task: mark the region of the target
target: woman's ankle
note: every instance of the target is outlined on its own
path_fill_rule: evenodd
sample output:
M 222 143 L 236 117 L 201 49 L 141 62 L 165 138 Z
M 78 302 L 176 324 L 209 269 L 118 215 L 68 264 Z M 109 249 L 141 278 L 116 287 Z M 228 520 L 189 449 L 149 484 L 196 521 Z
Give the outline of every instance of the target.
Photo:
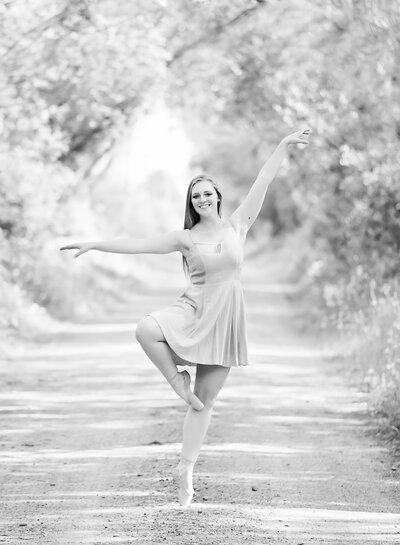
M 180 456 L 179 463 L 180 464 L 183 466 L 190 466 L 190 465 L 194 466 L 196 462 L 196 460 L 194 461 L 190 459 Z

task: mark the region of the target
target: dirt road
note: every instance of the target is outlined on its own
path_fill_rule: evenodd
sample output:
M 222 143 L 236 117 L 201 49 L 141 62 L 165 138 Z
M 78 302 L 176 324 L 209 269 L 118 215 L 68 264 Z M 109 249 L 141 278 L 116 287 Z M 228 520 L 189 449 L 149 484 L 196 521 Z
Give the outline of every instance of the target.
M 128 309 L 109 318 L 108 323 L 66 324 L 58 331 L 44 336 L 27 350 L 13 355 L 2 364 L 1 423 L 1 510 L 0 543 L 15 544 L 140 544 L 224 545 L 263 544 L 400 544 L 400 510 L 399 475 L 384 444 L 377 440 L 366 415 L 366 399 L 339 377 L 337 365 L 313 338 L 303 338 L 291 327 L 294 308 L 284 297 L 289 287 L 248 273 L 245 282 L 251 366 L 232 370 L 221 394 L 195 474 L 195 497 L 191 507 L 184 511 L 178 505 L 171 472 L 177 461 L 185 407 L 142 352 L 134 337 L 134 324 L 143 314 L 175 299 L 177 289 L 134 296 Z

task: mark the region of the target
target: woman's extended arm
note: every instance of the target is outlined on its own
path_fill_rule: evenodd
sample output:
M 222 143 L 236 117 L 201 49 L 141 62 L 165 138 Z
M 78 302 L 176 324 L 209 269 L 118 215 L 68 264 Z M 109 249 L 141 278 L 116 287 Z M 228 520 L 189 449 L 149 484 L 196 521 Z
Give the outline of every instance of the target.
M 156 254 L 165 254 L 181 250 L 187 244 L 182 231 L 172 231 L 170 233 L 143 238 L 108 241 L 99 241 L 83 243 L 75 243 L 61 247 L 60 250 L 71 249 L 76 249 L 80 250 L 74 256 L 75 258 L 90 250 L 96 250 L 106 252 L 129 254 L 151 253 Z
M 279 144 L 273 153 L 263 166 L 243 202 L 235 211 L 231 216 L 232 223 L 246 224 L 249 229 L 256 219 L 260 211 L 268 188 L 278 171 L 284 157 L 285 157 L 287 148 L 289 144 L 308 144 L 306 137 L 311 133 L 310 128 L 303 131 L 298 131 L 285 137 Z

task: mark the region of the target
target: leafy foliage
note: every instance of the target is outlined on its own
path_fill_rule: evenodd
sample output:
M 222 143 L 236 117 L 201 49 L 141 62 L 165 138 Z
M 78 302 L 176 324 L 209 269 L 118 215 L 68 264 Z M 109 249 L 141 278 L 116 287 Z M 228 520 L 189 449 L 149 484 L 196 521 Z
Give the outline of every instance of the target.
M 326 1 L 280 0 L 175 0 L 141 0 L 117 4 L 109 0 L 3 0 L 0 6 L 1 109 L 0 180 L 0 289 L 4 303 L 0 323 L 16 325 L 28 298 L 63 318 L 82 308 L 81 292 L 88 298 L 102 281 L 87 264 L 76 273 L 66 271 L 53 241 L 72 232 L 107 232 L 94 199 L 108 200 L 116 212 L 119 205 L 118 188 L 110 184 L 97 187 L 97 176 L 126 126 L 133 126 L 161 96 L 180 115 L 198 149 L 192 167 L 206 169 L 221 179 L 229 207 L 238 202 L 273 146 L 288 132 L 304 124 L 314 129 L 310 145 L 304 152 L 292 151 L 290 160 L 268 192 L 260 221 L 271 221 L 275 235 L 290 232 L 299 227 L 309 236 L 303 248 L 307 273 L 339 329 L 356 331 L 364 350 L 376 349 L 373 367 L 366 370 L 366 376 L 373 376 L 380 400 L 388 400 L 389 408 L 400 392 L 398 366 L 400 348 L 398 340 L 398 258 L 400 247 L 400 145 L 400 8 L 397 0 L 330 0 Z M 149 182 L 149 193 L 170 183 L 160 176 Z M 129 222 L 129 206 L 125 203 L 119 222 Z M 164 219 L 157 211 L 157 221 Z
M 320 278 L 350 277 L 360 270 L 379 284 L 396 275 L 400 230 L 398 174 L 399 164 L 400 107 L 398 103 L 400 19 L 397 1 L 335 0 L 328 2 L 278 1 L 242 1 L 180 0 L 170 3 L 159 0 L 131 2 L 117 6 L 111 0 L 35 1 L 20 0 L 2 3 L 0 51 L 4 70 L 1 82 L 3 132 L 1 194 L 1 225 L 3 236 L 12 243 L 18 263 L 23 262 L 21 237 L 26 237 L 31 247 L 40 247 L 44 238 L 63 229 L 52 219 L 72 202 L 86 200 L 90 209 L 91 174 L 100 159 L 111 150 L 125 125 L 135 123 L 160 95 L 167 98 L 169 106 L 179 111 L 200 151 L 194 162 L 221 177 L 232 203 L 238 202 L 272 147 L 285 133 L 303 123 L 313 127 L 312 143 L 305 153 L 293 149 L 290 164 L 271 188 L 261 216 L 273 222 L 275 234 L 309 223 L 311 258 L 318 261 Z

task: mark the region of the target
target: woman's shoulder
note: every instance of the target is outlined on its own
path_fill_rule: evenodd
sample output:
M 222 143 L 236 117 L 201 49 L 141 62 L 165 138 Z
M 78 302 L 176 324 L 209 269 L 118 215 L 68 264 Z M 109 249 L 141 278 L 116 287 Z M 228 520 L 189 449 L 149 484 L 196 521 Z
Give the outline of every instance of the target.
M 245 222 L 241 221 L 233 214 L 227 220 L 227 221 L 233 228 L 238 234 L 241 238 L 245 238 L 249 229 L 249 227 Z
M 184 255 L 189 251 L 192 245 L 192 242 L 189 229 L 183 229 L 179 230 L 176 230 L 173 232 L 176 239 L 177 247 L 178 251 L 179 251 Z

